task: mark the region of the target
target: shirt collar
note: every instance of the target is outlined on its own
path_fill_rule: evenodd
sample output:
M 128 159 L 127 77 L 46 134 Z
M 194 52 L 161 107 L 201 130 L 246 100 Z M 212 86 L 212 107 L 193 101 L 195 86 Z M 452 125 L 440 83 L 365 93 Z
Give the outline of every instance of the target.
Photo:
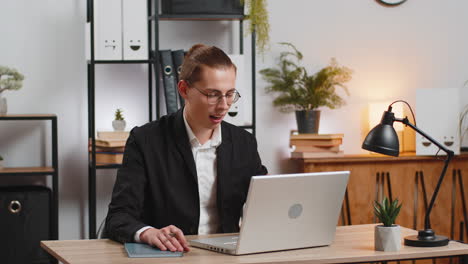
M 194 134 L 190 126 L 187 121 L 185 113 L 185 109 L 184 107 L 183 114 L 183 118 L 187 134 L 188 134 L 189 140 L 192 148 L 194 147 L 198 147 L 202 146 L 199 141 Z M 217 147 L 221 144 L 222 140 L 221 133 L 221 124 L 214 129 L 212 136 L 209 141 L 208 140 L 205 144 L 209 143 L 209 147 Z

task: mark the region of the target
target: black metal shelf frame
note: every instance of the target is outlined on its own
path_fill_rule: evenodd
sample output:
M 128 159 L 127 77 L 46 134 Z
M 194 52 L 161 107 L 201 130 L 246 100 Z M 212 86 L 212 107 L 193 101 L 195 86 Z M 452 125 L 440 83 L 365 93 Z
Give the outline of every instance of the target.
M 58 174 L 59 170 L 58 165 L 58 150 L 57 115 L 9 115 L 1 116 L 0 114 L 0 120 L 15 121 L 23 121 L 42 120 L 51 121 L 52 151 L 52 165 L 53 171 L 49 172 L 29 172 L 25 171 L 9 172 L 1 173 L 1 175 L 22 176 L 38 176 L 36 175 L 51 176 L 52 178 L 52 199 L 50 207 L 50 218 L 49 227 L 51 231 L 51 240 L 58 240 L 59 236 L 59 216 L 58 212 L 59 206 L 59 183 Z
M 100 64 L 148 64 L 148 99 L 149 121 L 153 121 L 153 98 L 152 89 L 153 85 L 152 66 L 154 67 L 154 72 L 159 72 L 159 53 L 156 51 L 154 59 L 151 55 L 154 33 L 154 50 L 159 51 L 159 20 L 176 21 L 215 21 L 238 20 L 240 24 L 239 29 L 239 34 L 240 54 L 244 54 L 243 27 L 243 23 L 244 15 L 215 15 L 211 14 L 195 15 L 169 15 L 159 14 L 159 1 L 147 0 L 148 34 L 148 60 L 131 60 L 127 61 L 121 60 L 116 61 L 102 60 L 94 60 L 94 11 L 93 0 L 87 0 L 87 20 L 90 24 L 90 51 L 91 59 L 87 61 L 88 91 L 88 137 L 90 141 L 91 151 L 91 155 L 89 155 L 88 178 L 89 220 L 89 238 L 93 239 L 97 237 L 96 226 L 96 171 L 99 169 L 117 169 L 122 165 L 116 164 L 102 165 L 96 164 L 95 127 L 95 65 Z M 251 129 L 254 136 L 256 132 L 256 88 L 255 75 L 256 71 L 255 48 L 255 43 L 256 35 L 254 31 L 251 35 L 252 75 L 252 124 L 240 127 L 246 129 Z M 158 81 L 154 81 L 155 93 L 154 97 L 155 107 L 155 115 L 156 119 L 160 117 L 160 108 L 159 99 L 160 86 Z M 154 27 L 151 25 L 154 21 Z
M 148 20 L 148 60 L 95 60 L 94 41 L 94 0 L 87 0 L 87 20 L 90 24 L 90 60 L 87 61 L 87 76 L 88 98 L 88 135 L 91 152 L 88 159 L 88 192 L 89 206 L 88 210 L 89 230 L 89 238 L 94 240 L 97 236 L 96 223 L 96 174 L 98 169 L 115 169 L 121 166 L 115 164 L 109 165 L 102 165 L 96 164 L 96 154 L 95 135 L 96 135 L 95 124 L 95 66 L 99 64 L 148 64 L 148 107 L 149 121 L 153 120 L 152 105 L 152 92 L 153 82 L 151 52 L 152 26 L 150 20 Z M 149 18 L 152 4 L 152 0 L 147 0 L 148 10 L 147 15 Z

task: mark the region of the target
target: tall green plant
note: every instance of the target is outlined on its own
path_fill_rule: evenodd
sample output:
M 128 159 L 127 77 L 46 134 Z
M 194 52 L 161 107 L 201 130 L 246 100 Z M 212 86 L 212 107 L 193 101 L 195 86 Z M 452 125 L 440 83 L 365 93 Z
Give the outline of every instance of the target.
M 342 88 L 348 96 L 349 92 L 345 83 L 351 80 L 352 70 L 346 67 L 338 65 L 336 59 L 332 58 L 330 64 L 313 75 L 309 75 L 306 69 L 300 65 L 304 56 L 293 44 L 283 42 L 279 44 L 286 46 L 292 50 L 280 52 L 278 68 L 270 68 L 262 69 L 260 73 L 265 81 L 269 83 L 265 90 L 269 93 L 275 93 L 279 95 L 273 101 L 274 106 L 279 107 L 282 112 L 290 112 L 296 110 L 312 110 L 321 107 L 327 107 L 331 109 L 339 108 L 345 104 L 345 100 L 337 94 L 337 87 Z
M 389 227 L 393 225 L 399 213 L 402 206 L 402 204 L 398 204 L 398 199 L 396 199 L 392 202 L 391 203 L 387 197 L 385 197 L 381 203 L 377 201 L 374 201 L 374 213 L 377 218 L 382 222 L 384 226 Z

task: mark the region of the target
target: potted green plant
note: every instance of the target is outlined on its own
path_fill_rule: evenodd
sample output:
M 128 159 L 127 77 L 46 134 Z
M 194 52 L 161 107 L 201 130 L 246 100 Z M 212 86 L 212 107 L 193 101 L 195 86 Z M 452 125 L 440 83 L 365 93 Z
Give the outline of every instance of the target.
M 115 131 L 124 131 L 126 126 L 126 122 L 122 114 L 123 110 L 119 108 L 115 110 L 115 118 L 112 123 L 112 125 Z
M 267 68 L 260 71 L 261 76 L 270 84 L 266 88 L 267 93 L 275 93 L 279 95 L 273 101 L 274 106 L 279 107 L 281 112 L 290 112 L 295 111 L 298 128 L 299 133 L 318 133 L 320 117 L 320 107 L 327 107 L 331 109 L 335 109 L 340 107 L 345 104 L 344 99 L 337 94 L 337 87 L 341 87 L 348 96 L 349 93 L 345 83 L 351 80 L 352 70 L 343 66 L 339 66 L 336 60 L 332 58 L 329 66 L 323 68 L 313 75 L 309 75 L 305 67 L 300 65 L 303 58 L 302 54 L 292 43 L 281 43 L 282 44 L 292 49 L 292 51 L 285 51 L 280 53 L 279 60 L 279 68 Z
M 245 7 L 247 11 L 246 20 L 247 18 L 250 22 L 248 29 L 248 32 L 251 33 L 255 31 L 256 35 L 256 46 L 258 53 L 263 55 L 268 48 L 269 44 L 269 35 L 270 27 L 267 8 L 266 7 L 266 0 L 240 0 Z
M 16 70 L 4 66 L 0 66 L 0 115 L 5 115 L 7 112 L 7 102 L 6 98 L 2 97 L 2 93 L 7 90 L 19 90 L 22 86 L 22 81 L 24 80 L 24 76 Z
M 382 224 L 375 226 L 374 239 L 375 250 L 380 251 L 396 251 L 400 250 L 401 246 L 401 233 L 400 226 L 395 224 L 395 221 L 399 213 L 402 206 L 397 199 L 391 202 L 386 196 L 382 202 L 374 201 L 374 212 L 375 216 L 379 219 Z

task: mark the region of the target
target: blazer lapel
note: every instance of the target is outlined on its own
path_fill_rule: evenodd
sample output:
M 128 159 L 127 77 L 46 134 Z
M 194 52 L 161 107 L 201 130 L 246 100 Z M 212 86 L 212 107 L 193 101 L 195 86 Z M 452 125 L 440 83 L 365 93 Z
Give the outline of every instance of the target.
M 224 192 L 228 187 L 230 183 L 229 182 L 231 169 L 232 151 L 232 141 L 230 132 L 226 126 L 223 126 L 223 122 L 221 125 L 222 141 L 221 145 L 217 149 L 217 204 L 219 215 L 220 213 L 221 222 L 223 221 L 223 217 L 222 213 L 224 212 L 223 208 L 224 204 L 223 197 L 225 197 Z
M 185 124 L 183 118 L 183 108 L 176 113 L 174 126 L 176 146 L 182 155 L 185 162 L 189 170 L 196 182 L 198 182 L 196 167 L 192 151 L 190 145 L 188 136 L 186 130 Z

